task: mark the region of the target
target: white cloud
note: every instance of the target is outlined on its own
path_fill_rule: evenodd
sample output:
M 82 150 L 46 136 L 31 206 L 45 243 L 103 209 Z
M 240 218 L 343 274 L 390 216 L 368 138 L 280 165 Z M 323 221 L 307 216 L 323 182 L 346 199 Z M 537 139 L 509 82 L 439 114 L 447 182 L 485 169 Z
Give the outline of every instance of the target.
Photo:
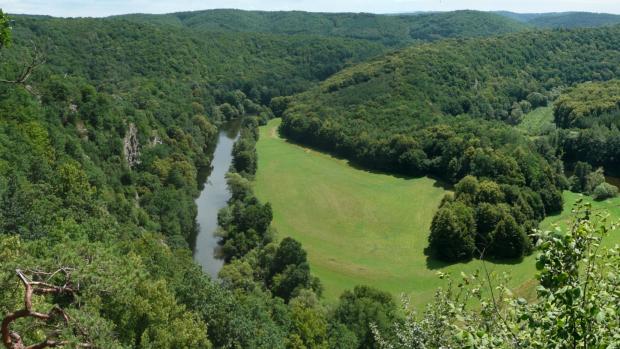
M 508 10 L 518 12 L 540 12 L 583 11 L 620 13 L 620 1 L 616 0 L 474 0 L 467 1 L 461 0 L 0 0 L 0 8 L 9 13 L 45 14 L 57 16 L 92 16 L 97 17 L 128 13 L 162 13 L 219 8 L 236 8 L 252 10 L 295 10 L 337 12 L 367 12 L 384 13 L 426 11 L 446 11 L 460 9 L 499 10 Z

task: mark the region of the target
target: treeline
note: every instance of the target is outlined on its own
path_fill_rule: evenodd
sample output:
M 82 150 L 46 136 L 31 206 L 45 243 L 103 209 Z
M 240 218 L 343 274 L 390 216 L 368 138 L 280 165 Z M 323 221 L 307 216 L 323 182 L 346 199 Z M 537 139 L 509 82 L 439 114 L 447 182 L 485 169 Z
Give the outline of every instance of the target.
M 258 139 L 258 119 L 250 117 L 244 119 L 239 138 L 233 147 L 233 162 L 228 177 L 228 184 L 232 194 L 227 207 L 221 210 L 218 216 L 220 242 L 224 259 L 229 263 L 222 274 L 231 275 L 231 279 L 223 278 L 234 285 L 246 283 L 250 280 L 235 278 L 238 274 L 236 268 L 245 263 L 244 267 L 251 264 L 255 281 L 260 282 L 276 296 L 288 301 L 303 290 L 310 290 L 320 297 L 321 289 L 319 280 L 310 275 L 310 268 L 304 251 L 299 242 L 286 237 L 278 244 L 273 243 L 274 233 L 271 227 L 273 216 L 270 203 L 262 204 L 255 196 L 251 187 L 251 181 L 256 172 L 256 152 L 255 145 Z M 252 252 L 253 258 L 246 256 Z
M 516 20 L 537 28 L 562 28 L 566 29 L 573 28 L 590 28 L 615 25 L 620 23 L 620 15 L 607 13 L 575 12 L 541 13 L 518 13 L 503 11 L 498 11 L 497 14 Z
M 287 35 L 315 35 L 361 39 L 376 42 L 392 47 L 402 47 L 409 44 L 451 38 L 485 37 L 537 28 L 588 28 L 614 25 L 620 23 L 620 16 L 614 14 L 579 12 L 547 13 L 532 13 L 524 14 L 501 11 L 497 12 L 486 12 L 466 10 L 446 12 L 441 12 L 380 15 L 368 13 L 318 13 L 295 11 L 282 11 L 272 12 L 225 9 L 216 9 L 203 11 L 183 12 L 160 15 L 138 14 L 118 16 L 134 22 L 190 28 L 196 30 L 210 32 L 245 32 Z
M 433 41 L 446 38 L 482 37 L 525 30 L 527 26 L 516 21 L 494 13 L 475 11 L 461 11 L 405 15 L 381 15 L 366 13 L 314 13 L 295 11 L 286 11 L 270 12 L 217 9 L 204 11 L 185 12 L 161 15 L 148 15 L 140 14 L 121 16 L 122 18 L 141 23 L 156 23 L 191 28 L 195 30 L 211 32 L 264 33 L 287 35 L 315 35 L 361 39 L 379 43 L 391 47 L 426 41 Z
M 223 257 L 226 262 L 230 262 L 234 259 L 241 258 L 251 251 L 259 247 L 263 247 L 273 240 L 273 234 L 270 227 L 273 215 L 270 203 L 262 204 L 254 195 L 251 188 L 251 180 L 257 171 L 257 155 L 255 147 L 258 137 L 258 122 L 255 117 L 244 118 L 244 124 L 241 129 L 239 137 L 233 147 L 233 162 L 227 177 L 227 183 L 232 194 L 227 207 L 221 210 L 218 215 L 218 223 L 221 228 L 219 234 Z
M 570 28 L 589 27 L 612 26 L 620 23 L 620 15 L 615 14 L 603 13 L 573 12 L 567 12 L 565 13 L 556 13 L 542 14 L 527 21 L 529 23 L 538 27 L 545 28 Z
M 557 139 L 547 138 L 531 140 L 518 134 L 509 124 L 519 124 L 524 113 L 559 96 L 558 86 L 590 80 L 606 80 L 618 75 L 617 65 L 620 61 L 620 42 L 614 39 L 620 32 L 619 27 L 592 30 L 534 32 L 508 35 L 496 38 L 444 42 L 410 48 L 343 71 L 310 91 L 295 96 L 286 103 L 281 130 L 284 135 L 295 141 L 336 153 L 368 168 L 411 176 L 432 175 L 450 183 L 456 183 L 469 174 L 481 180 L 490 180 L 500 185 L 510 185 L 539 194 L 545 210 L 535 215 L 525 214 L 529 223 L 522 228 L 535 226 L 546 215 L 562 210 L 561 191 L 568 187 L 557 147 Z M 507 211 L 518 225 L 526 222 L 512 209 Z M 461 224 L 468 225 L 470 214 L 459 215 Z M 487 234 L 473 224 L 474 236 Z M 511 235 L 522 236 L 520 229 L 511 229 Z M 517 257 L 519 253 L 499 253 Z M 501 200 L 492 204 L 500 209 Z M 478 203 L 468 204 L 472 210 Z M 593 52 L 585 56 L 584 49 Z

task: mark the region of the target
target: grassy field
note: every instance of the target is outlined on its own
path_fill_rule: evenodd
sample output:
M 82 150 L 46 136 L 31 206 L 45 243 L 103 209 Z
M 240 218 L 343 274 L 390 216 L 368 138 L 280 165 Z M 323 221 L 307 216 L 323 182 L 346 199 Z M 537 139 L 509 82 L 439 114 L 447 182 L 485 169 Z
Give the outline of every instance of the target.
M 600 222 L 604 216 L 606 217 L 607 223 L 617 223 L 620 219 L 620 197 L 599 202 L 592 199 L 591 197 L 566 191 L 564 194 L 564 199 L 565 203 L 563 212 L 559 215 L 549 217 L 541 223 L 541 229 L 552 230 L 556 225 L 564 229 L 570 225 L 572 216 L 571 212 L 575 206 L 575 204 L 579 199 L 583 199 L 583 201 L 592 203 L 592 219 Z M 605 240 L 605 245 L 610 246 L 620 243 L 620 230 L 611 233 Z
M 555 128 L 553 113 L 553 107 L 549 106 L 550 107 L 542 107 L 535 109 L 529 113 L 523 116 L 523 120 L 521 122 L 517 127 L 520 130 L 529 135 L 536 136 L 544 133 L 544 132 Z
M 482 268 L 479 261 L 449 265 L 427 258 L 424 254 L 431 220 L 446 190 L 430 178 L 407 179 L 363 171 L 350 166 L 347 162 L 285 141 L 278 136 L 277 129 L 280 121 L 275 119 L 261 129 L 261 139 L 257 145 L 259 163 L 255 186 L 256 195 L 262 200 L 271 202 L 274 210 L 274 225 L 281 237 L 290 236 L 301 241 L 308 252 L 313 273 L 321 278 L 325 289 L 325 296 L 328 301 L 334 301 L 342 291 L 360 284 L 368 284 L 397 294 L 406 293 L 410 295 L 413 305 L 423 305 L 431 299 L 435 289 L 443 283 L 435 274 L 439 271 L 457 274 L 463 271 L 469 273 Z M 532 290 L 535 258 L 531 256 L 521 261 L 499 264 L 487 263 L 488 268 L 497 272 L 511 272 L 513 288 L 523 290 Z M 561 215 L 548 218 L 542 225 L 547 228 L 556 223 L 562 224 L 569 216 L 571 204 L 578 194 L 566 193 L 567 211 Z M 611 206 L 620 204 L 620 200 L 615 201 L 598 205 Z M 614 206 L 615 212 L 620 218 L 620 208 Z

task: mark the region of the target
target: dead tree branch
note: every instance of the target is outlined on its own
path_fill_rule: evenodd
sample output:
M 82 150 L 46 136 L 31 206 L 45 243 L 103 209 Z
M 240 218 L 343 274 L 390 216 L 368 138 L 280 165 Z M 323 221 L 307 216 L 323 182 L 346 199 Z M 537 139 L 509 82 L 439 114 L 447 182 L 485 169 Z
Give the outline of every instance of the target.
M 59 321 L 65 326 L 69 325 L 71 319 L 65 311 L 56 304 L 46 313 L 35 312 L 32 308 L 32 295 L 68 295 L 73 296 L 78 290 L 72 286 L 71 279 L 70 269 L 66 268 L 62 268 L 52 273 L 36 271 L 28 271 L 33 276 L 30 278 L 20 269 L 16 269 L 16 274 L 25 290 L 24 295 L 24 308 L 8 314 L 2 321 L 0 328 L 1 332 L 2 342 L 6 349 L 37 349 L 61 347 L 69 343 L 55 338 L 59 331 L 52 332 L 45 340 L 39 343 L 27 346 L 19 334 L 10 330 L 10 325 L 15 321 L 22 318 L 30 318 L 48 323 L 55 321 Z M 65 275 L 64 285 L 58 286 L 51 283 L 52 278 L 61 273 Z M 80 347 L 89 348 L 93 346 L 88 343 L 76 344 Z
M 0 83 L 16 84 L 21 85 L 25 85 L 27 81 L 35 70 L 46 62 L 45 56 L 37 47 L 33 42 L 33 48 L 31 56 L 26 66 L 22 69 L 20 73 L 15 79 L 11 80 L 4 79 L 0 79 Z

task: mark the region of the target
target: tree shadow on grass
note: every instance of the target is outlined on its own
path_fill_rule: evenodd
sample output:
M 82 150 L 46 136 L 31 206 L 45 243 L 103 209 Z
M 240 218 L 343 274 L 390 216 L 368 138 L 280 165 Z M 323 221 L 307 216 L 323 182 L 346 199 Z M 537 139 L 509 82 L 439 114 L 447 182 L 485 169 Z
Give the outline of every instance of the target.
M 426 267 L 430 270 L 440 270 L 447 267 L 460 264 L 464 265 L 472 262 L 476 260 L 480 260 L 479 258 L 475 258 L 468 260 L 459 261 L 451 262 L 443 261 L 433 256 L 431 252 L 429 247 L 424 248 L 424 253 L 426 257 Z M 523 262 L 526 256 L 520 258 L 506 259 L 500 259 L 488 257 L 484 258 L 484 261 L 492 265 L 517 265 Z
M 452 184 L 435 176 L 429 174 L 416 176 L 400 173 L 396 171 L 392 172 L 385 170 L 374 169 L 360 162 L 347 157 L 334 151 L 327 150 L 317 146 L 311 145 L 293 140 L 282 135 L 278 129 L 278 133 L 281 139 L 287 143 L 301 148 L 308 149 L 314 152 L 320 153 L 338 160 L 344 161 L 349 166 L 357 170 L 371 174 L 391 176 L 398 179 L 411 180 L 425 178 L 429 178 L 434 181 L 433 186 L 437 188 L 442 188 L 443 190 L 450 191 L 454 188 Z

